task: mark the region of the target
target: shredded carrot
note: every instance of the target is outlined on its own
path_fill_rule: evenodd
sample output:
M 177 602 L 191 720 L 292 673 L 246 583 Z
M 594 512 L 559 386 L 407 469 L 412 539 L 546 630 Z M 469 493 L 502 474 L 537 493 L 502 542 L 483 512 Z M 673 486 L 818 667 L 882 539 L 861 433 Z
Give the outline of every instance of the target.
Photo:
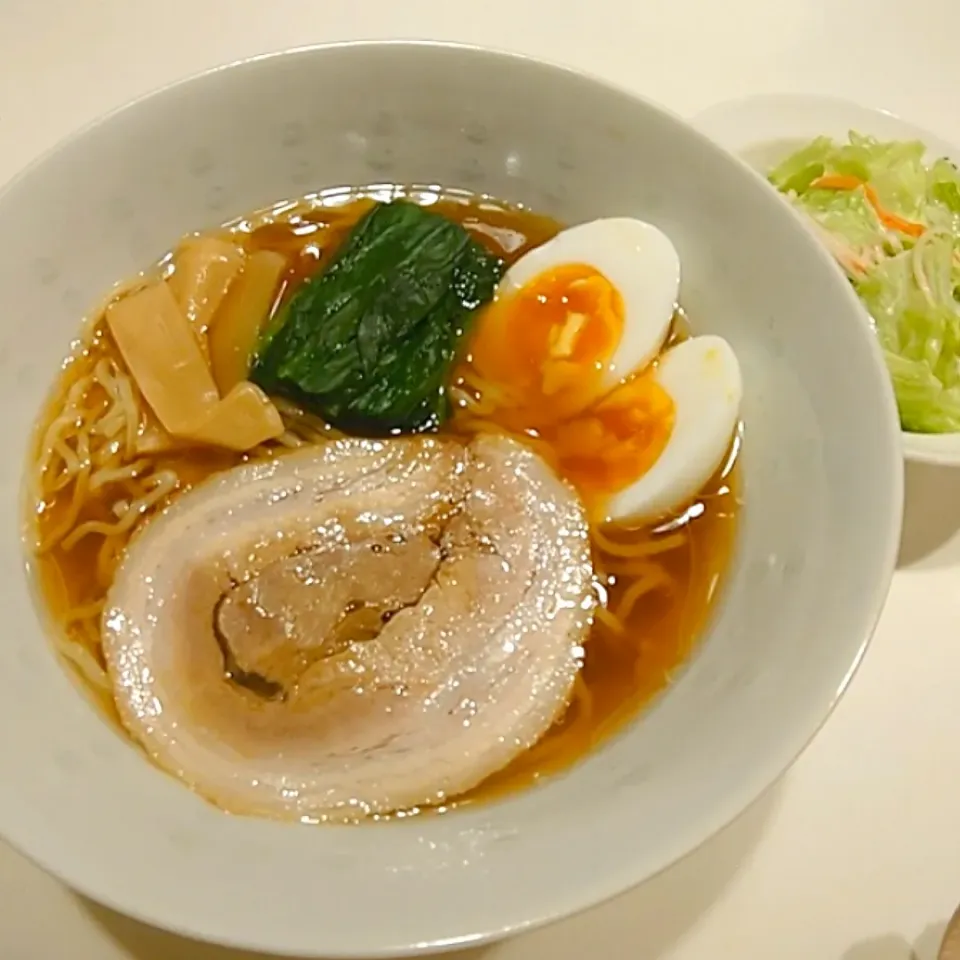
M 864 183 L 860 178 L 850 175 L 843 175 L 833 174 L 822 176 L 812 182 L 811 187 L 819 189 L 850 190 L 854 190 L 863 185 Z
M 862 187 L 867 199 L 884 225 L 913 237 L 920 237 L 926 229 L 923 225 L 903 218 L 885 209 L 881 203 L 874 188 L 869 184 L 854 176 L 833 174 L 823 176 L 813 181 L 811 186 L 815 188 L 841 190 L 854 190 Z
M 874 208 L 883 223 L 887 226 L 913 237 L 919 237 L 924 233 L 925 227 L 921 224 L 907 220 L 883 208 L 873 187 L 869 184 L 864 184 L 864 191 L 868 200 Z

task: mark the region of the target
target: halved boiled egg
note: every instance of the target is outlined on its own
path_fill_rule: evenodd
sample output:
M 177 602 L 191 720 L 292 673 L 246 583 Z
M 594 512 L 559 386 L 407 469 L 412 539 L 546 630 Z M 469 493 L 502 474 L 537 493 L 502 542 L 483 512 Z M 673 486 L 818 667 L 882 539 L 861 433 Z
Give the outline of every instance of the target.
M 471 412 L 538 443 L 560 474 L 574 484 L 597 520 L 642 521 L 661 517 L 687 505 L 710 479 L 725 457 L 738 421 L 743 387 L 739 365 L 731 346 L 719 336 L 703 336 L 683 341 L 661 353 L 671 330 L 679 292 L 680 267 L 676 248 L 658 228 L 637 219 L 618 218 L 593 221 L 567 230 L 520 258 L 503 276 L 495 301 L 479 317 L 462 383 L 476 394 Z
M 668 334 L 676 307 L 680 280 L 679 256 L 670 239 L 653 225 L 631 218 L 599 219 L 564 230 L 554 238 L 524 255 L 506 272 L 498 288 L 496 301 L 485 311 L 471 342 L 472 362 L 481 379 L 501 386 L 520 420 L 533 427 L 569 417 L 604 395 L 631 373 L 648 365 L 658 354 Z
M 654 382 L 672 402 L 673 416 L 668 434 L 647 469 L 607 499 L 604 510 L 607 518 L 613 520 L 643 520 L 661 517 L 689 503 L 712 477 L 723 461 L 737 426 L 743 389 L 740 367 L 731 346 L 720 336 L 704 335 L 684 341 L 666 351 L 649 374 Z

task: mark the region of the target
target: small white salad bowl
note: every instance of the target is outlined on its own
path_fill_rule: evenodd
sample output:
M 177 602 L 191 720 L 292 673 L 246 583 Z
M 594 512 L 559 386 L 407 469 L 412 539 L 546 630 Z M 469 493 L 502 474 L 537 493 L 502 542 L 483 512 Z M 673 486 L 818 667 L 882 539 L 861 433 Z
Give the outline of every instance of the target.
M 960 149 L 947 143 L 937 136 L 886 111 L 863 106 L 837 98 L 803 94 L 771 94 L 752 96 L 725 102 L 708 108 L 692 119 L 694 125 L 721 146 L 740 157 L 764 176 L 785 157 L 817 136 L 825 135 L 844 140 L 852 129 L 886 140 L 920 140 L 928 149 L 928 158 L 946 157 L 960 164 Z M 903 454 L 908 460 L 950 466 L 960 466 L 960 433 L 940 434 L 923 434 L 901 431 Z
M 752 171 L 686 123 L 633 94 L 557 66 L 479 49 L 423 42 L 339 44 L 256 58 L 173 85 L 102 119 L 55 148 L 0 192 L 0 415 L 7 444 L 2 479 L 0 698 L 0 835 L 72 888 L 121 912 L 196 938 L 283 955 L 337 957 L 409 955 L 493 940 L 585 909 L 659 873 L 734 819 L 785 771 L 829 715 L 860 660 L 884 603 L 898 547 L 902 499 L 902 465 L 894 400 L 877 343 L 865 325 L 855 296 L 813 237 Z M 183 234 L 275 201 L 335 184 L 412 183 L 463 187 L 521 203 L 570 223 L 603 216 L 637 216 L 656 223 L 674 240 L 682 263 L 681 299 L 696 332 L 716 332 L 729 340 L 739 357 L 744 379 L 743 507 L 735 553 L 717 611 L 689 664 L 648 711 L 572 770 L 534 790 L 448 814 L 360 826 L 304 826 L 225 815 L 151 764 L 88 705 L 54 657 L 24 572 L 20 486 L 30 428 L 85 311 L 115 282 L 148 265 Z

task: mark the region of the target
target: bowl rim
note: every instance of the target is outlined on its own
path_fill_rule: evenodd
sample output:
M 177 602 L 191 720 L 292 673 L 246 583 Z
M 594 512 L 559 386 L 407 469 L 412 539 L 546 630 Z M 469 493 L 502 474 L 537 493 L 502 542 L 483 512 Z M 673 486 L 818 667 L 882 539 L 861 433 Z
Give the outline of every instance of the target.
M 341 949 L 323 954 L 329 960 L 355 960 L 426 955 L 463 947 L 477 947 L 541 927 L 591 909 L 664 872 L 696 851 L 757 803 L 779 781 L 823 728 L 859 668 L 882 614 L 896 564 L 902 520 L 903 474 L 900 458 L 890 458 L 888 482 L 892 500 L 884 547 L 878 558 L 878 577 L 868 602 L 861 602 L 860 623 L 861 639 L 850 664 L 825 707 L 817 706 L 818 720 L 798 744 L 782 751 L 774 773 L 761 772 L 755 779 L 766 783 L 750 783 L 714 804 L 707 829 L 696 831 L 700 838 L 678 840 L 676 855 L 652 872 L 631 869 L 618 872 L 609 871 L 578 886 L 572 903 L 543 903 L 524 920 L 449 939 L 402 944 L 388 943 L 374 950 Z M 47 148 L 0 186 L 0 202 L 48 160 L 101 126 L 153 99 L 192 86 L 227 70 L 247 69 L 262 62 L 353 49 L 364 51 L 384 48 L 435 49 L 525 64 L 574 77 L 632 100 L 678 124 L 715 151 L 718 145 L 698 128 L 695 122 L 629 88 L 586 70 L 522 52 L 478 44 L 428 39 L 385 39 L 373 38 L 313 43 L 254 54 L 201 70 L 154 88 L 91 119 Z M 85 869 L 77 869 L 71 861 L 39 856 L 9 835 L 6 826 L 0 823 L 0 835 L 13 849 L 73 890 L 110 909 L 141 922 L 191 939 L 237 949 L 267 951 L 278 956 L 305 957 L 302 946 L 218 932 L 172 918 L 141 903 L 126 901 L 110 892 Z M 721 147 L 720 151 L 762 185 L 765 180 L 739 156 Z M 879 370 L 883 364 L 879 346 L 871 337 L 871 348 Z M 895 416 L 883 427 L 894 439 Z M 829 255 L 813 240 L 823 262 L 829 262 Z M 892 389 L 885 400 L 895 415 Z
M 926 144 L 928 156 L 944 156 L 960 165 L 960 148 L 937 134 L 890 110 L 865 104 L 833 95 L 792 92 L 766 92 L 733 98 L 710 105 L 691 117 L 691 122 L 722 146 L 742 158 L 741 154 L 763 144 L 771 146 L 782 144 L 785 151 L 806 141 L 812 134 L 806 132 L 788 136 L 779 132 L 781 128 L 789 126 L 791 117 L 803 118 L 799 126 L 808 128 L 816 114 L 831 115 L 827 123 L 837 126 L 842 115 L 851 116 L 851 129 L 879 119 L 891 137 L 898 130 L 901 137 L 919 140 Z M 901 429 L 901 443 L 904 457 L 909 461 L 944 466 L 960 466 L 960 432 L 941 434 L 924 434 Z M 778 133 L 772 136 L 765 134 L 764 116 L 774 112 L 778 115 L 776 125 Z M 749 143 L 745 136 L 734 136 L 731 129 L 739 124 L 751 131 Z

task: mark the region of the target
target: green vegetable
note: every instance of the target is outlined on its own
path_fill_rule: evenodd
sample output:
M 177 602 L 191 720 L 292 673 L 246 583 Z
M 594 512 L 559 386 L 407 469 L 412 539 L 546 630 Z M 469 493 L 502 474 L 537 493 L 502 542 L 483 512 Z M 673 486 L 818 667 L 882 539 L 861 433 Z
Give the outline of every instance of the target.
M 903 429 L 916 433 L 960 432 L 960 212 L 960 174 L 950 160 L 925 161 L 926 146 L 918 142 L 883 142 L 851 131 L 845 144 L 821 136 L 786 159 L 769 174 L 769 180 L 815 223 L 823 240 L 845 271 L 873 318 L 895 389 Z M 853 178 L 853 189 L 835 189 L 823 185 Z
M 493 298 L 503 264 L 477 244 L 461 226 L 425 208 L 403 201 L 377 204 L 355 227 L 325 271 L 305 282 L 261 340 L 250 378 L 270 394 L 288 396 L 333 424 L 359 432 L 377 434 L 420 431 L 442 423 L 449 413 L 447 382 L 457 346 L 476 308 Z

